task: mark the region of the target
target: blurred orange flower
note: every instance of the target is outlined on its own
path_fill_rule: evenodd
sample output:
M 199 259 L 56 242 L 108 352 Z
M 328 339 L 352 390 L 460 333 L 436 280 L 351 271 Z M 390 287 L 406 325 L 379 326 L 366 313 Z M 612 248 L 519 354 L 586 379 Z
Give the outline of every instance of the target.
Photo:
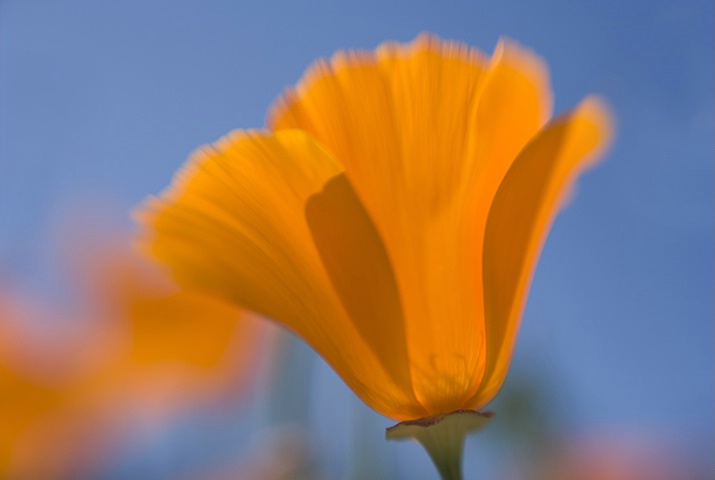
M 196 293 L 181 291 L 160 273 L 124 247 L 113 246 L 84 256 L 71 279 L 78 282 L 81 292 L 79 318 L 61 319 L 55 309 L 41 308 L 36 301 L 23 300 L 19 295 L 3 291 L 0 300 L 0 478 L 70 478 L 90 474 L 107 460 L 113 446 L 133 433 L 131 427 L 145 428 L 147 422 L 160 422 L 201 400 L 216 399 L 218 394 L 240 395 L 256 372 L 256 358 L 264 337 L 259 322 L 234 307 Z M 40 316 L 45 329 L 63 325 L 53 337 L 43 340 L 29 330 L 27 324 L 36 323 Z M 61 336 L 59 330 L 71 330 L 77 333 Z
M 271 111 L 268 131 L 237 132 L 197 152 L 162 196 L 149 202 L 139 216 L 150 229 L 148 242 L 154 255 L 170 266 L 181 283 L 202 289 L 287 325 L 313 346 L 364 401 L 380 413 L 400 421 L 483 406 L 494 397 L 505 380 L 531 275 L 548 229 L 575 176 L 595 159 L 609 138 L 610 115 L 599 100 L 589 97 L 573 110 L 549 121 L 552 103 L 546 66 L 535 54 L 509 41 L 501 41 L 491 59 L 463 44 L 422 35 L 408 45 L 385 43 L 374 52 L 337 52 L 330 62 L 318 60 L 295 89 L 288 90 Z

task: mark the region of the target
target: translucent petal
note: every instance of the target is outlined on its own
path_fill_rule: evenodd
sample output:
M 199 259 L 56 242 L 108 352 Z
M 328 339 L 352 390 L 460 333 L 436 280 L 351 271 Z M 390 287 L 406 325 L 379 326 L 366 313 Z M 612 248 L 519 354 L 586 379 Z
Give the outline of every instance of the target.
M 268 122 L 273 129 L 302 128 L 318 139 L 344 167 L 347 176 L 381 235 L 394 269 L 405 315 L 408 354 L 415 394 L 430 414 L 445 413 L 462 407 L 479 386 L 486 358 L 481 267 L 482 242 L 489 206 L 499 184 L 515 156 L 548 117 L 551 103 L 545 69 L 535 56 L 510 43 L 501 43 L 490 63 L 479 52 L 458 43 L 443 41 L 425 34 L 410 45 L 384 44 L 374 54 L 362 52 L 337 53 L 330 63 L 319 62 L 311 68 L 295 91 L 289 91 L 275 106 Z
M 470 402 L 470 406 L 477 408 L 484 405 L 497 393 L 507 374 L 521 315 L 536 262 L 542 246 L 554 217 L 577 175 L 596 160 L 610 138 L 610 116 L 605 106 L 597 99 L 587 98 L 573 111 L 555 119 L 520 153 L 501 185 L 492 205 L 486 230 L 484 252 L 484 282 L 488 356 L 485 376 L 477 394 Z
M 399 296 L 388 257 L 371 221 L 333 157 L 307 134 L 296 131 L 284 131 L 274 135 L 257 133 L 231 135 L 216 146 L 200 151 L 180 175 L 171 191 L 149 205 L 143 216 L 155 232 L 150 244 L 155 255 L 170 265 L 181 282 L 199 287 L 287 325 L 314 347 L 367 403 L 380 412 L 394 418 L 414 418 L 425 413 L 413 395 L 406 354 L 405 335 Z

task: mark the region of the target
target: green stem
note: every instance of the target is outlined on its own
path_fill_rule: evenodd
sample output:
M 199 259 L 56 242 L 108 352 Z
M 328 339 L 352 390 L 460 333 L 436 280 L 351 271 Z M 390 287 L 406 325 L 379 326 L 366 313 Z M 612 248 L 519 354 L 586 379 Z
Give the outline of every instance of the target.
M 427 451 L 438 470 L 443 480 L 462 480 L 462 455 L 465 437 L 467 433 L 481 429 L 485 426 L 492 414 L 488 412 L 482 413 L 471 410 L 459 410 L 448 414 L 429 417 L 403 422 L 387 429 L 385 437 L 389 440 L 400 440 L 413 439 L 418 441 Z

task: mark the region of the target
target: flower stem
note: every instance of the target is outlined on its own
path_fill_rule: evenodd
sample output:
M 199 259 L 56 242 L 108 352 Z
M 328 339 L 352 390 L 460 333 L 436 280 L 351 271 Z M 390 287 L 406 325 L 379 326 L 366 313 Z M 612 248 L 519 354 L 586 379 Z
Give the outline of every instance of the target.
M 491 412 L 479 412 L 471 410 L 459 410 L 451 413 L 402 422 L 386 430 L 386 438 L 390 440 L 398 440 L 413 439 L 418 441 L 427 451 L 433 461 L 443 480 L 462 480 L 462 455 L 465 437 L 467 433 L 478 430 L 484 427 L 492 415 Z

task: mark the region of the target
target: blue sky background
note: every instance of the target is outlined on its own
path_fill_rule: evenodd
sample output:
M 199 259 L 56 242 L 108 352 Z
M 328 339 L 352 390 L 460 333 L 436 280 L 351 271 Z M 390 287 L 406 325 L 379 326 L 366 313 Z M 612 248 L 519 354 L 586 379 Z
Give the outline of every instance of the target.
M 713 470 L 713 147 L 713 3 L 702 0 L 597 1 L 365 1 L 253 2 L 206 0 L 202 1 L 0 0 L 0 266 L 3 277 L 54 294 L 60 281 L 48 267 L 55 233 L 76 216 L 72 210 L 89 198 L 117 213 L 107 224 L 130 223 L 126 212 L 149 194 L 160 191 L 192 150 L 234 129 L 263 127 L 266 109 L 285 86 L 295 83 L 312 60 L 341 48 L 372 48 L 388 38 L 407 41 L 426 30 L 491 51 L 500 36 L 509 36 L 541 54 L 550 66 L 557 113 L 573 106 L 588 93 L 599 93 L 609 101 L 618 120 L 617 137 L 606 162 L 581 179 L 577 200 L 559 216 L 546 245 L 534 279 L 510 379 L 530 378 L 547 398 L 547 410 L 561 431 L 576 434 L 637 433 L 669 442 L 708 472 Z M 341 479 L 351 467 L 347 457 L 354 440 L 333 441 L 329 427 L 349 413 L 363 419 L 367 437 L 379 443 L 389 421 L 366 411 L 320 361 L 312 382 L 311 424 L 330 472 Z M 433 478 L 426 456 L 411 444 L 385 444 L 374 455 L 385 458 L 396 478 Z M 467 469 L 488 476 L 508 454 L 485 433 L 467 444 Z M 201 436 L 201 429 L 185 426 L 186 436 Z

